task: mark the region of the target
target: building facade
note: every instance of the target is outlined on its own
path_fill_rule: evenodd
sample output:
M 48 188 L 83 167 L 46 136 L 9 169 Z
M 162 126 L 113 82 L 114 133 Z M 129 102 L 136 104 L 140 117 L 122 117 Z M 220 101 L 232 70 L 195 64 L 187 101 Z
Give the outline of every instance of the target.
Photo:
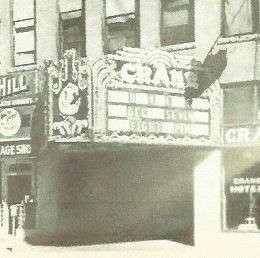
M 253 245 L 259 241 L 259 201 L 258 142 L 259 20 L 259 0 L 224 1 L 198 0 L 143 0 L 123 1 L 103 0 L 91 1 L 43 0 L 1 0 L 0 19 L 0 58 L 0 107 L 1 172 L 2 198 L 7 207 L 26 202 L 24 197 L 32 201 L 34 214 L 33 222 L 25 233 L 29 241 L 47 244 L 58 243 L 85 243 L 155 239 L 171 239 L 199 245 L 212 244 L 219 240 L 223 245 L 240 238 Z

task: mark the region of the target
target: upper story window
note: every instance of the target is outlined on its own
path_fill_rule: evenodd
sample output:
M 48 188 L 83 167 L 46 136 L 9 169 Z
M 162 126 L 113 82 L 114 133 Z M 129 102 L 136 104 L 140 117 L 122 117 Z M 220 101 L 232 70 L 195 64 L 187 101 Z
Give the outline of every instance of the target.
M 182 43 L 190 42 L 194 41 L 194 9 L 193 0 L 162 0 L 162 17 L 161 42 L 162 46 Z
M 253 123 L 255 118 L 255 89 L 254 85 L 248 85 L 237 83 L 231 86 L 233 87 L 223 88 L 223 123 L 226 125 L 235 125 Z
M 257 32 L 259 21 L 259 5 L 258 0 L 223 0 L 223 15 L 222 34 L 225 36 L 231 36 Z
M 223 126 L 230 126 L 248 124 L 260 124 L 260 83 L 248 82 L 243 83 L 242 82 L 238 83 L 233 83 L 229 85 L 224 86 L 223 91 Z
M 14 65 L 16 66 L 33 64 L 36 63 L 36 42 L 35 19 L 35 0 L 13 0 L 13 43 L 13 47 Z
M 85 56 L 85 30 L 84 7 L 82 7 L 82 0 L 76 0 L 72 1 L 70 0 L 60 0 L 60 33 L 61 57 L 65 51 L 71 49 L 76 49 L 79 56 Z
M 133 0 L 106 0 L 106 33 L 107 39 L 106 46 L 106 50 L 108 53 L 124 47 L 138 47 L 139 43 L 139 21 L 137 11 L 139 8 L 137 5 L 139 1 Z

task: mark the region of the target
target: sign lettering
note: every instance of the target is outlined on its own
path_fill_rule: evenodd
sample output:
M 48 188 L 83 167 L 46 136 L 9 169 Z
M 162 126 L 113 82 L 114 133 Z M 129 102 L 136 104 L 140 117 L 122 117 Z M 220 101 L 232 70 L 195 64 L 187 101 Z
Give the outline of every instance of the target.
M 31 146 L 28 144 L 20 144 L 16 145 L 0 145 L 0 156 L 7 156 L 22 155 L 31 154 Z
M 260 178 L 235 178 L 233 179 L 233 183 L 230 187 L 230 193 L 235 194 L 241 194 L 256 193 L 260 193 Z
M 198 86 L 197 79 L 197 74 L 192 71 L 186 71 L 174 69 L 168 69 L 163 63 L 159 63 L 154 70 L 150 67 L 145 65 L 137 64 L 127 63 L 122 66 L 120 73 L 123 82 L 133 84 L 148 85 L 152 85 L 160 87 L 170 87 L 175 88 L 184 89 L 186 82 L 186 87 L 190 87 L 197 88 Z
M 231 144 L 246 143 L 253 143 L 260 142 L 260 127 L 258 126 L 255 128 L 250 128 L 246 127 L 240 128 L 230 128 L 225 130 L 224 133 L 224 139 L 225 143 Z
M 209 108 L 207 99 L 197 99 L 200 109 L 186 108 L 184 96 L 166 95 L 162 93 L 140 92 L 132 92 L 132 89 L 116 90 L 108 89 L 108 129 L 110 132 L 119 131 L 126 133 L 143 133 L 147 135 L 151 134 L 162 135 L 174 135 L 181 137 L 188 135 L 196 138 L 201 136 L 205 137 L 209 137 Z
M 14 94 L 22 92 L 27 91 L 29 88 L 27 84 L 25 75 L 24 74 L 20 74 L 20 75 L 10 78 L 6 77 L 0 78 L 0 98 Z

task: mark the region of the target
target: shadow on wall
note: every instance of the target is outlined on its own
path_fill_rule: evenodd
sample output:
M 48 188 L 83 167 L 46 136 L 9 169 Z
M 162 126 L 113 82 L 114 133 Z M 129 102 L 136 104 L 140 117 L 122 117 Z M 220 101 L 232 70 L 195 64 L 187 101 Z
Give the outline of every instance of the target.
M 185 151 L 180 149 L 172 150 L 158 150 L 150 149 L 142 151 L 138 150 L 132 151 L 128 150 L 120 151 L 104 152 L 89 154 L 84 153 L 78 154 L 63 155 L 51 153 L 51 158 L 59 161 L 59 166 L 56 175 L 57 184 L 55 193 L 57 201 L 58 218 L 55 223 L 57 230 L 52 234 L 41 232 L 27 239 L 30 244 L 51 245 L 78 245 L 102 243 L 163 239 L 173 240 L 193 245 L 193 229 L 194 225 L 193 206 L 193 188 L 192 159 Z M 39 184 L 39 194 L 44 194 L 48 186 Z M 48 156 L 41 169 L 53 170 L 48 164 Z M 48 219 L 41 216 L 41 223 L 48 223 Z M 41 177 L 45 176 L 45 172 L 41 170 Z M 37 212 L 42 213 L 40 207 Z M 42 196 L 38 200 L 43 200 Z

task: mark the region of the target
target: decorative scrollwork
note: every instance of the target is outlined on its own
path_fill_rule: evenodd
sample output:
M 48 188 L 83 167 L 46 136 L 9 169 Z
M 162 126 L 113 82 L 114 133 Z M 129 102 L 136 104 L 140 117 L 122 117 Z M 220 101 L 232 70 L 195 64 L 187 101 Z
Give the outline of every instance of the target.
M 64 57 L 58 62 L 46 61 L 46 69 L 48 74 L 49 96 L 49 133 L 52 139 L 62 138 L 66 141 L 73 139 L 79 135 L 84 136 L 88 139 L 88 130 L 91 124 L 92 114 L 92 100 L 91 96 L 92 92 L 92 76 L 91 61 L 87 58 L 77 58 L 76 50 L 72 49 L 65 52 Z

